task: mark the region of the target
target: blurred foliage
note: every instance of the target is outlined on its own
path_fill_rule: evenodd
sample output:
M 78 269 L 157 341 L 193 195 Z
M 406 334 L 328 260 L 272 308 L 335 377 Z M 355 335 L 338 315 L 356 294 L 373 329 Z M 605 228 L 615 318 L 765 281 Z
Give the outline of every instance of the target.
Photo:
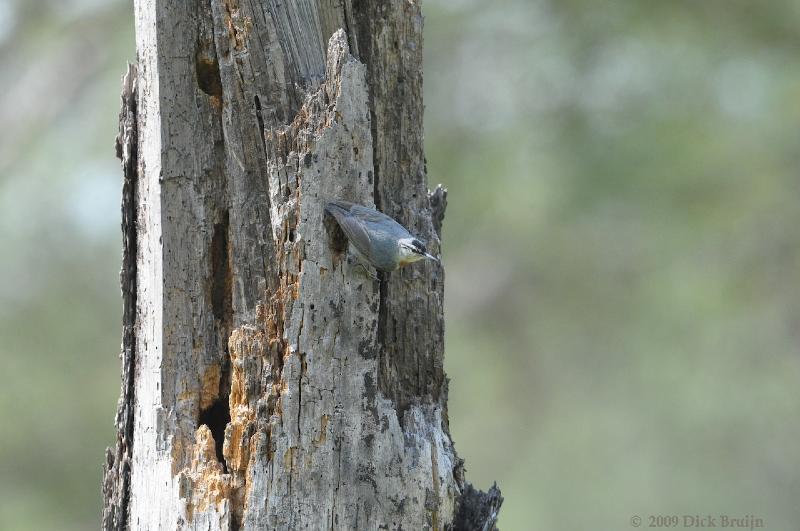
M 447 352 L 451 429 L 471 481 L 484 489 L 497 479 L 506 499 L 500 522 L 503 529 L 624 529 L 636 514 L 751 514 L 764 519 L 768 529 L 788 529 L 800 522 L 798 468 L 800 464 L 800 334 L 798 134 L 800 115 L 800 4 L 786 0 L 763 3 L 729 0 L 655 2 L 566 0 L 430 0 L 426 1 L 426 143 L 430 181 L 450 188 L 444 243 L 447 272 Z M 104 447 L 113 442 L 112 420 L 119 388 L 119 168 L 113 156 L 120 74 L 134 57 L 132 7 L 120 0 L 0 0 L 0 121 L 0 238 L 4 250 L 0 264 L 0 414 L 7 422 L 0 434 L 0 529 L 96 529 L 100 510 L 100 478 Z
M 771 529 L 793 528 L 800 522 L 798 473 L 800 399 L 798 345 L 800 310 L 798 227 L 800 221 L 798 168 L 800 103 L 800 6 L 795 2 L 492 1 L 427 2 L 426 142 L 431 182 L 444 181 L 451 191 L 444 238 L 447 272 L 447 369 L 451 379 L 450 407 L 454 439 L 467 464 L 469 478 L 485 489 L 496 478 L 506 497 L 500 526 L 509 529 L 622 529 L 635 514 L 755 514 Z
M 0 394 L 0 417 L 6 422 L 0 433 L 0 530 L 83 530 L 99 528 L 101 471 L 105 447 L 113 442 L 113 418 L 119 390 L 119 358 L 121 307 L 118 279 L 120 256 L 119 216 L 120 170 L 113 151 L 121 74 L 126 61 L 135 58 L 131 7 L 124 2 L 0 0 L 0 84 L 3 88 L 0 109 L 0 223 L 0 373 L 4 374 Z

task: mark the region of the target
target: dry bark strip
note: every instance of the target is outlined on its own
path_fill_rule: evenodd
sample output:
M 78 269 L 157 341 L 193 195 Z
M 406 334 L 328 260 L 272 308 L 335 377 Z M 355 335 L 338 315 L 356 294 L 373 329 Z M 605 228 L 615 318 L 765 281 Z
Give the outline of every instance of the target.
M 137 69 L 135 65 L 129 65 L 123 80 L 118 135 L 116 139 L 116 153 L 123 165 L 123 181 L 121 210 L 122 219 L 123 252 L 120 279 L 123 302 L 123 317 L 121 361 L 121 373 L 122 385 L 115 422 L 117 438 L 114 450 L 107 449 L 103 486 L 104 507 L 102 525 L 104 530 L 123 530 L 128 528 L 128 503 L 129 499 L 133 429 L 133 415 L 134 399 L 133 394 L 134 378 L 133 367 L 135 355 L 136 280 L 137 232 L 135 222 L 136 211 L 137 153 L 136 98 Z
M 248 2 L 209 0 L 187 3 L 136 1 L 138 71 L 130 70 L 124 85 L 118 149 L 125 172 L 123 199 L 123 383 L 117 420 L 118 436 L 116 450 L 107 452 L 103 529 L 493 529 L 501 499 L 497 490 L 483 495 L 464 483 L 463 467 L 449 436 L 443 356 L 443 270 L 436 263 L 423 262 L 373 281 L 348 262 L 340 231 L 323 216 L 324 202 L 335 197 L 378 207 L 404 223 L 437 253 L 447 191 L 428 192 L 422 141 L 422 19 L 417 2 Z

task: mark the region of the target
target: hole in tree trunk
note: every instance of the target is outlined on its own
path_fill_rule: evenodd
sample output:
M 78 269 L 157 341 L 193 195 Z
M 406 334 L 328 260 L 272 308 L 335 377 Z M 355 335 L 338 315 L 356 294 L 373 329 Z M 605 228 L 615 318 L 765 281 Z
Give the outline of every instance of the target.
M 224 472 L 228 473 L 227 465 L 224 458 L 223 448 L 225 429 L 231 419 L 229 409 L 224 399 L 217 399 L 212 405 L 200 413 L 199 421 L 199 425 L 205 424 L 211 432 L 215 443 L 215 450 L 218 461 L 223 465 Z
M 215 57 L 210 57 L 199 52 L 196 56 L 195 68 L 198 86 L 202 91 L 210 96 L 221 98 L 222 94 L 222 86 L 219 65 Z

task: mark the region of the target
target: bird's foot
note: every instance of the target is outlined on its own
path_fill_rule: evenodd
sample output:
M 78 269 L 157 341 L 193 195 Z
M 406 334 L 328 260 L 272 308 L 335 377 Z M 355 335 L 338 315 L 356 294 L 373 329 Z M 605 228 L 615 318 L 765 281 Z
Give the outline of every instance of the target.
M 365 276 L 373 280 L 379 281 L 380 280 L 376 273 L 372 272 L 369 267 L 364 264 L 360 261 L 357 265 L 361 268 Z

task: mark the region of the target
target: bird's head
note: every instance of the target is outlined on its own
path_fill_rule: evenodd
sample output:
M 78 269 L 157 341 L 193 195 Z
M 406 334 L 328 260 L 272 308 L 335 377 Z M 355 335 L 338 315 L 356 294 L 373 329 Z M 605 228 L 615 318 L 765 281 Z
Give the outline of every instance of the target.
M 400 258 L 400 267 L 427 258 L 439 262 L 439 259 L 429 254 L 426 249 L 425 244 L 416 238 L 407 238 L 399 240 Z

